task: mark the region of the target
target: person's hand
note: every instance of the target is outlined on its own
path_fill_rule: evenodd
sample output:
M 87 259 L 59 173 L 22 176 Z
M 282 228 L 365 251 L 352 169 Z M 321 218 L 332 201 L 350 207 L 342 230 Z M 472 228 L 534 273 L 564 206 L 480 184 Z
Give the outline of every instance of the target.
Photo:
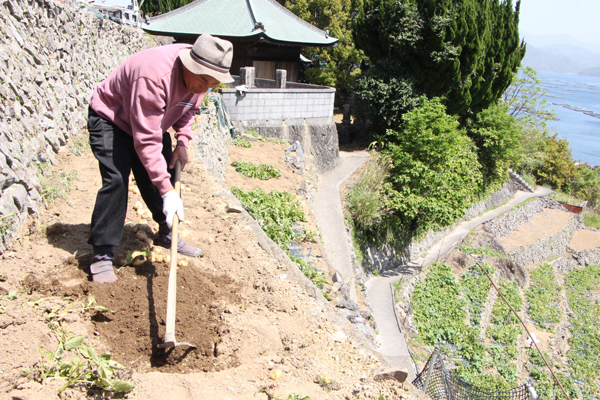
M 171 161 L 169 165 L 169 169 L 174 169 L 176 161 L 179 160 L 181 161 L 181 169 L 183 170 L 188 161 L 188 152 L 186 147 L 177 145 L 175 148 L 172 155 Z
M 177 214 L 180 221 L 184 221 L 184 212 L 182 200 L 175 190 L 171 190 L 162 195 L 163 203 L 163 212 L 166 217 L 166 221 L 169 228 L 172 228 L 174 216 Z

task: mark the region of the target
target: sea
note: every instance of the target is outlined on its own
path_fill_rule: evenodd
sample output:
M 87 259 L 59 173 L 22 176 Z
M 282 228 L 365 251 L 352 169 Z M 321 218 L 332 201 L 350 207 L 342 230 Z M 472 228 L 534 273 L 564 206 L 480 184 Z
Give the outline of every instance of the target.
M 541 85 L 547 93 L 547 110 L 553 112 L 557 118 L 548 122 L 548 127 L 553 131 L 558 133 L 558 137 L 568 139 L 574 161 L 584 162 L 593 165 L 600 165 L 600 77 L 594 77 L 571 74 L 547 72 L 540 71 L 537 77 L 542 81 Z

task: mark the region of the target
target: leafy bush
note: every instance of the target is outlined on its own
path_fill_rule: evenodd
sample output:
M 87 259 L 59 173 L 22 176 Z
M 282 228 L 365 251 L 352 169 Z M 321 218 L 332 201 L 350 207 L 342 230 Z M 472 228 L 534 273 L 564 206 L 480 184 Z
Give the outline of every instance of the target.
M 559 307 L 559 297 L 561 288 L 554 280 L 553 266 L 545 265 L 537 268 L 532 271 L 530 277 L 531 283 L 529 288 L 524 292 L 529 306 L 526 313 L 539 328 L 554 332 L 552 325 L 560 322 L 562 314 Z
M 296 237 L 296 233 L 292 229 L 294 221 L 305 221 L 306 217 L 299 202 L 289 192 L 274 190 L 267 194 L 260 188 L 250 191 L 245 191 L 235 186 L 231 188 L 232 193 L 239 199 L 243 206 L 261 226 L 265 233 L 282 248 L 288 249 L 290 240 Z
M 478 198 L 481 179 L 481 175 L 473 143 L 459 127 L 458 118 L 449 116 L 445 112 L 445 107 L 437 97 L 431 100 L 421 97 L 422 106 L 403 116 L 403 129 L 398 131 L 388 130 L 389 146 L 383 150 L 391 159 L 390 182 L 386 185 L 389 209 L 402 218 L 404 222 L 422 231 L 430 229 L 448 226 L 463 215 L 472 202 Z
M 575 196 L 589 202 L 589 207 L 596 212 L 600 212 L 600 169 L 596 169 L 594 170 L 590 169 L 588 164 L 580 164 L 577 168 L 577 172 L 574 178 L 566 186 L 566 191 L 574 196 Z
M 577 168 L 574 163 L 568 141 L 564 139 L 558 139 L 557 134 L 553 134 L 545 138 L 544 145 L 544 152 L 545 154 L 543 162 L 539 167 L 533 171 L 533 175 L 536 177 L 536 181 L 541 184 L 546 184 L 556 189 L 561 189 L 574 179 L 577 173 Z
M 231 165 L 235 168 L 236 171 L 245 176 L 256 179 L 265 180 L 281 177 L 281 174 L 277 166 L 275 166 L 263 163 L 258 165 L 248 162 L 237 160 L 233 161 Z

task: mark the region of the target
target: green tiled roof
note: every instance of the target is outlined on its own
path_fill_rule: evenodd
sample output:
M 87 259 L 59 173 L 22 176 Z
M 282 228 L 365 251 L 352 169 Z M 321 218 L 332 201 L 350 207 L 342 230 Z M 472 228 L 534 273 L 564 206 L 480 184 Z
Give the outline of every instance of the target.
M 196 0 L 196 1 L 173 11 L 149 19 L 148 24 L 144 23 L 141 27 L 150 33 L 174 36 L 183 35 L 188 36 L 206 33 L 225 38 L 240 38 L 263 37 L 267 40 L 275 42 L 316 46 L 329 46 L 337 42 L 336 38 L 330 37 L 324 32 L 298 17 L 274 0 Z

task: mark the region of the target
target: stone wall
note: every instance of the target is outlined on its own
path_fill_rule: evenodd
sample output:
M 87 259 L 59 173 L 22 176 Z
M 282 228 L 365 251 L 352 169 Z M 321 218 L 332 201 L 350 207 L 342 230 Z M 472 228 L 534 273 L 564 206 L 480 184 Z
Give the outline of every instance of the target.
M 31 214 L 37 213 L 40 203 L 40 185 L 37 177 L 38 165 L 42 163 L 54 163 L 55 156 L 71 135 L 78 132 L 85 126 L 87 114 L 87 103 L 94 87 L 131 54 L 156 45 L 155 41 L 138 29 L 128 27 L 99 17 L 74 3 L 57 3 L 47 0 L 2 0 L 0 15 L 0 120 L 0 217 L 6 217 L 1 221 L 13 232 Z M 0 253 L 3 247 L 0 241 Z

